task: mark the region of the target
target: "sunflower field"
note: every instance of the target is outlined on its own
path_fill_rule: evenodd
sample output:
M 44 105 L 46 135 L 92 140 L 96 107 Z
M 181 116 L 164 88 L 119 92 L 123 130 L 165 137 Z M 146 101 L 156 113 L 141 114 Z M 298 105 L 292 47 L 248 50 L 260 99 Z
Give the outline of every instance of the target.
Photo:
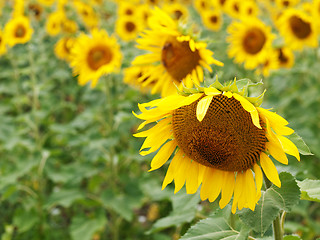
M 290 240 L 320 240 L 320 0 L 14 0 L 0 0 L 0 240 L 179 240 L 261 239 Z

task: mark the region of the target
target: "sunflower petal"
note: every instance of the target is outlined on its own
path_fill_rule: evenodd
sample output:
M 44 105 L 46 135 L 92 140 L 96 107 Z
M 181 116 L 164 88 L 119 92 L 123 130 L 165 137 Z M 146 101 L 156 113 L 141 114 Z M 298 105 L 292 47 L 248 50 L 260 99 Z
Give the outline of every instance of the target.
M 281 180 L 280 182 L 279 176 L 277 170 L 275 166 L 269 157 L 263 152 L 261 152 L 260 159 L 261 166 L 265 174 L 270 181 L 275 185 L 280 188 L 281 186 Z
M 198 181 L 199 169 L 199 165 L 197 162 L 193 161 L 192 161 L 189 167 L 189 170 L 187 174 L 186 183 L 186 190 L 187 194 L 194 194 L 197 190 L 199 186 Z
M 257 192 L 256 197 L 256 201 L 258 201 L 260 199 L 261 195 L 261 190 L 263 182 L 263 176 L 260 166 L 258 164 L 254 164 L 253 169 L 255 173 L 255 179 Z
M 177 144 L 175 140 L 173 140 L 168 142 L 164 145 L 163 145 L 156 155 L 154 157 L 151 162 L 151 169 L 148 171 L 152 171 L 157 169 L 161 167 L 170 157 L 177 146 Z
M 175 184 L 175 188 L 174 193 L 177 193 L 183 186 L 185 184 L 187 173 L 191 164 L 191 159 L 185 156 L 182 156 L 182 158 L 180 158 L 180 163 L 179 167 L 176 171 L 174 177 Z
M 167 171 L 167 172 L 162 185 L 162 190 L 170 183 L 173 181 L 175 172 L 176 172 L 179 167 L 182 160 L 182 152 L 183 151 L 179 150 L 178 151 L 172 159 Z
M 199 122 L 201 122 L 204 118 L 209 107 L 213 97 L 211 94 L 211 96 L 207 96 L 203 98 L 198 102 L 196 111 L 196 115 Z
M 221 209 L 225 207 L 230 201 L 234 191 L 235 181 L 235 179 L 234 172 L 231 172 L 225 171 L 224 176 L 224 181 L 221 193 L 221 200 L 219 201 L 219 205 Z
M 282 146 L 284 151 L 288 154 L 292 155 L 292 156 L 296 157 L 297 160 L 300 161 L 300 155 L 298 150 L 295 144 L 287 138 L 282 136 L 277 136 L 277 137 L 281 143 Z

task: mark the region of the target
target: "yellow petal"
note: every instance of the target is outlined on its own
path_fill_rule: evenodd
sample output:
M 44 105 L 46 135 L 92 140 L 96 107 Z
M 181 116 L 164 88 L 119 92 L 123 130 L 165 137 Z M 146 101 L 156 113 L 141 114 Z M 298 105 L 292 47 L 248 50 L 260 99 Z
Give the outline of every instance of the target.
M 140 149 L 140 155 L 145 156 L 155 151 L 160 148 L 162 144 L 164 144 L 167 140 L 171 138 L 172 134 L 172 133 L 171 129 L 170 131 L 166 130 L 167 131 L 163 131 L 158 134 L 152 134 L 147 137 L 144 142 Z M 146 149 L 149 148 L 148 150 L 143 150 Z
M 228 97 L 229 98 L 230 98 L 234 95 L 230 92 L 224 92 L 223 95 Z
M 236 178 L 236 180 L 234 190 L 234 195 L 232 207 L 232 213 L 235 214 L 238 204 L 240 198 L 242 194 L 244 186 L 244 174 L 240 172 L 238 172 Z
M 169 159 L 172 154 L 174 150 L 177 146 L 177 142 L 174 140 L 168 142 L 164 145 L 163 145 L 156 155 L 154 157 L 151 162 L 151 169 L 148 171 L 152 171 L 155 170 L 159 168 Z
M 203 180 L 200 193 L 200 197 L 203 201 L 208 198 L 209 198 L 210 194 L 212 190 L 212 185 L 214 178 L 214 174 L 215 170 L 213 168 L 207 167 L 206 166 L 204 173 Z
M 208 109 L 212 100 L 213 96 L 207 96 L 203 98 L 198 102 L 196 111 L 196 115 L 199 122 L 201 122 L 205 116 Z
M 204 93 L 209 96 L 210 95 L 214 96 L 216 95 L 220 95 L 221 93 L 222 92 L 217 89 L 213 87 L 208 87 L 210 88 L 204 88 Z
M 186 190 L 187 194 L 192 194 L 196 192 L 199 186 L 198 181 L 199 169 L 199 165 L 197 162 L 193 161 L 192 161 L 189 167 L 189 171 L 187 172 L 186 185 Z
M 255 106 L 245 98 L 240 95 L 236 93 L 233 94 L 233 95 L 235 99 L 239 101 L 244 109 L 248 112 L 250 113 L 252 120 L 253 124 L 257 127 L 261 129 L 262 129 L 259 122 L 260 121 L 258 112 Z
M 219 205 L 221 209 L 225 207 L 230 201 L 234 191 L 235 181 L 235 179 L 234 172 L 230 172 L 226 171 L 224 173 L 224 181 L 223 186 L 221 192 L 221 199 L 219 203 Z
M 256 201 L 258 201 L 260 199 L 261 195 L 261 190 L 263 182 L 263 177 L 261 169 L 259 165 L 255 163 L 253 167 L 253 169 L 255 173 L 255 179 L 257 192 L 256 197 Z
M 256 204 L 256 194 L 257 194 L 255 185 L 253 175 L 251 169 L 247 169 L 245 173 L 245 184 L 246 194 L 247 192 L 246 196 L 248 207 L 253 211 L 254 211 Z
M 281 182 L 279 178 L 279 176 L 277 170 L 275 166 L 269 157 L 263 152 L 261 152 L 260 159 L 260 163 L 263 170 L 268 179 L 275 185 L 280 188 L 281 186 Z
M 182 151 L 180 150 L 178 150 L 174 157 L 173 157 L 169 166 L 165 177 L 162 186 L 162 190 L 170 183 L 173 181 L 174 177 L 174 173 L 176 172 L 180 165 L 182 158 Z
M 170 118 L 165 118 L 157 123 L 156 125 L 149 129 L 145 131 L 138 133 L 132 135 L 135 137 L 146 137 L 151 134 L 154 133 L 158 134 L 159 133 L 163 131 L 172 127 L 172 126 L 168 124 L 171 123 L 172 119 Z
M 222 187 L 223 181 L 223 173 L 225 172 L 217 169 L 215 169 L 213 177 L 213 182 L 210 182 L 212 190 L 210 193 L 208 200 L 211 202 L 215 201 L 216 199 L 219 195 Z
M 178 169 L 176 171 L 174 175 L 175 187 L 174 193 L 177 193 L 183 186 L 185 184 L 187 173 L 191 164 L 191 159 L 185 156 L 183 156 L 180 160 L 180 164 Z
M 295 157 L 296 157 L 297 160 L 300 161 L 300 157 L 299 152 L 295 144 L 287 138 L 282 136 L 277 136 L 279 140 L 280 141 L 283 148 L 286 153 L 291 155 Z
M 192 52 L 195 52 L 195 43 L 193 39 L 190 39 L 189 42 L 189 46 Z
M 203 80 L 203 68 L 202 70 L 201 66 L 198 65 L 196 68 L 197 73 L 199 81 L 202 82 Z

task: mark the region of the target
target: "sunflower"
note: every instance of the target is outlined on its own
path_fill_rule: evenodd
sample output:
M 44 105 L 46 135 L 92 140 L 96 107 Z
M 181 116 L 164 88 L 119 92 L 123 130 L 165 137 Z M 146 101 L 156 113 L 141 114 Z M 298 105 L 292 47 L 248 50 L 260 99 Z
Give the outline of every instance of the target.
M 158 8 L 156 8 L 149 20 L 150 29 L 146 30 L 141 34 L 141 38 L 137 40 L 138 44 L 138 48 L 151 51 L 151 53 L 141 55 L 135 58 L 132 64 L 135 65 L 146 65 L 153 69 L 151 79 L 158 79 L 159 88 L 159 92 L 161 92 L 162 96 L 171 94 L 176 92 L 176 86 L 181 89 L 184 84 L 188 87 L 192 87 L 194 83 L 199 85 L 203 80 L 203 68 L 205 68 L 212 72 L 210 64 L 223 65 L 222 63 L 212 58 L 212 52 L 206 48 L 206 44 L 202 42 L 197 42 L 189 35 L 184 35 L 178 28 L 178 23 L 171 18 L 164 12 Z
M 257 2 L 251 1 L 242 1 L 240 7 L 240 16 L 241 18 L 252 17 L 257 17 L 259 12 L 259 9 L 256 3 Z
M 234 22 L 230 24 L 227 30 L 230 35 L 227 38 L 227 42 L 231 43 L 229 44 L 228 55 L 235 58 L 235 62 L 240 63 L 244 63 L 245 68 L 249 69 L 253 69 L 266 60 L 268 54 L 268 50 L 271 48 L 272 40 L 274 37 L 271 32 L 271 28 L 267 26 L 262 22 L 258 19 L 247 18 L 239 22 Z
M 0 56 L 6 53 L 7 52 L 5 39 L 4 36 L 3 32 L 0 30 Z
M 99 19 L 94 9 L 88 4 L 84 3 L 80 1 L 76 1 L 75 0 L 74 5 L 78 14 L 81 18 L 87 28 L 92 29 L 97 27 L 99 23 Z
M 46 29 L 47 33 L 51 36 L 55 36 L 59 34 L 60 33 L 62 29 L 62 25 L 65 19 L 66 19 L 65 15 L 63 11 L 55 11 L 57 12 L 52 12 L 48 17 L 48 18 L 46 22 Z
M 202 13 L 203 11 L 207 11 L 211 9 L 213 6 L 211 2 L 212 1 L 206 0 L 194 0 L 194 6 L 199 13 Z
M 132 66 L 125 69 L 124 70 L 124 79 L 123 77 L 124 82 L 132 86 L 137 88 L 142 92 L 146 93 L 156 85 L 157 81 L 156 79 L 151 79 L 150 81 L 150 68 L 145 66 Z
M 125 15 L 119 16 L 116 21 L 116 24 L 115 31 L 122 40 L 128 41 L 136 39 L 136 38 L 141 31 L 143 26 L 139 20 L 139 19 L 132 17 L 127 17 Z
M 299 3 L 299 0 L 275 0 L 275 2 L 278 8 L 288 8 L 293 7 Z
M 179 3 L 173 3 L 171 4 L 167 4 L 163 5 L 162 9 L 167 13 L 174 19 L 177 20 L 182 19 L 186 19 L 188 16 L 188 11 L 187 7 Z
M 55 4 L 55 0 L 39 0 L 37 1 L 44 5 L 49 6 L 53 5 L 54 2 Z
M 228 0 L 225 4 L 225 5 L 224 9 L 226 13 L 230 16 L 234 18 L 239 18 L 240 16 L 240 7 L 243 1 L 237 0 Z
M 317 26 L 316 22 L 312 19 L 313 18 L 302 11 L 295 9 L 291 8 L 284 11 L 280 17 L 277 24 L 280 33 L 284 38 L 288 46 L 294 50 L 301 50 L 305 46 L 314 47 L 318 47 L 317 30 Z
M 40 4 L 34 3 L 29 3 L 28 6 L 29 14 L 33 16 L 34 16 L 34 18 L 38 21 L 40 20 L 43 12 L 43 8 Z
M 286 47 L 281 47 L 276 49 L 278 60 L 279 66 L 283 68 L 291 68 L 293 66 L 294 62 L 294 54 L 292 50 L 290 48 Z
M 125 1 L 121 1 L 119 2 L 118 11 L 118 15 L 121 16 L 128 16 L 132 17 L 136 15 L 137 13 L 137 5 L 131 2 Z
M 55 54 L 59 59 L 68 61 L 69 63 L 71 59 L 71 50 L 75 42 L 75 38 L 69 37 L 62 37 L 56 44 L 54 50 Z
M 201 17 L 202 21 L 204 25 L 205 26 L 209 29 L 215 31 L 219 31 L 222 25 L 223 21 L 222 14 L 220 10 L 208 10 L 210 11 L 206 11 L 202 12 Z
M 13 18 L 9 20 L 5 26 L 4 32 L 6 40 L 6 43 L 11 47 L 12 47 L 17 44 L 23 44 L 27 42 L 31 39 L 33 31 L 29 19 L 26 17 L 21 15 Z
M 72 58 L 70 65 L 73 67 L 73 74 L 78 75 L 78 83 L 82 86 L 91 81 L 91 88 L 95 87 L 98 81 L 101 76 L 115 71 L 119 69 L 121 64 L 121 57 L 120 47 L 114 37 L 109 37 L 106 31 L 104 30 L 93 29 L 91 32 L 91 37 L 83 33 L 80 34 L 71 50 Z
M 186 89 L 179 95 L 173 95 L 146 103 L 138 106 L 142 113 L 134 116 L 145 121 L 138 127 L 138 131 L 147 124 L 155 122 L 153 127 L 134 135 L 136 137 L 146 137 L 139 153 L 144 156 L 159 150 L 152 160 L 150 172 L 160 168 L 173 155 L 172 159 L 163 182 L 162 189 L 174 180 L 176 194 L 186 183 L 186 193 L 191 194 L 195 193 L 202 182 L 200 194 L 202 200 L 207 199 L 211 202 L 215 201 L 221 192 L 220 207 L 224 208 L 229 202 L 233 196 L 232 212 L 235 213 L 237 208 L 240 210 L 245 207 L 253 210 L 261 195 L 262 179 L 262 169 L 266 176 L 275 186 L 282 187 L 276 167 L 268 155 L 271 154 L 279 163 L 288 164 L 286 153 L 300 160 L 300 156 L 297 147 L 285 136 L 294 133 L 292 129 L 286 126 L 288 122 L 283 118 L 275 113 L 260 107 L 263 95 L 255 98 L 245 96 L 248 90 L 244 88 L 239 91 L 235 81 L 227 86 L 223 86 L 217 81 L 208 88 Z
M 261 74 L 266 77 L 268 77 L 273 70 L 275 70 L 279 69 L 280 66 L 278 58 L 278 53 L 275 49 L 271 48 L 268 53 L 267 57 L 263 63 L 261 64 L 260 65 L 256 71 L 257 74 Z

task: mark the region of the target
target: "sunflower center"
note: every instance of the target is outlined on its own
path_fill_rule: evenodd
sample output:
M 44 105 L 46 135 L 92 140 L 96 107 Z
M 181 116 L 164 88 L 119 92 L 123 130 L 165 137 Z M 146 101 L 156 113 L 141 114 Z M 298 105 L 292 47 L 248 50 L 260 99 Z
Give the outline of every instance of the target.
M 178 10 L 175 10 L 174 13 L 175 19 L 180 19 L 183 15 L 182 11 Z
M 92 70 L 97 70 L 102 66 L 109 63 L 112 59 L 112 53 L 110 49 L 108 47 L 104 46 L 96 46 L 89 51 L 87 58 L 87 62 L 89 66 Z
M 295 36 L 300 39 L 304 39 L 308 37 L 311 33 L 311 28 L 310 23 L 306 22 L 299 17 L 295 16 L 293 16 L 289 19 L 289 23 L 292 31 Z
M 136 27 L 134 23 L 130 22 L 126 22 L 125 27 L 128 33 L 129 32 L 133 32 L 134 31 Z
M 26 30 L 24 26 L 20 24 L 20 25 L 17 26 L 15 32 L 15 37 L 20 38 L 24 37 L 26 33 Z
M 198 101 L 186 106 L 176 109 L 173 113 L 173 132 L 179 146 L 187 156 L 201 164 L 210 167 L 226 171 L 243 171 L 252 167 L 259 158 L 260 154 L 265 148 L 266 138 L 264 130 L 256 127 L 252 122 L 250 114 L 244 110 L 240 103 L 235 99 L 221 95 L 214 96 L 204 119 L 200 123 L 196 117 L 196 110 Z
M 265 34 L 258 28 L 254 27 L 247 31 L 247 32 L 243 40 L 243 46 L 245 51 L 250 54 L 256 54 L 261 51 L 266 41 L 266 37 Z
M 219 22 L 218 21 L 218 17 L 216 16 L 211 16 L 210 18 L 210 22 L 215 23 Z
M 131 9 L 127 9 L 125 12 L 126 15 L 133 15 L 133 11 Z
M 288 62 L 288 59 L 283 52 L 281 48 L 278 50 L 278 60 L 281 61 L 279 62 L 284 64 Z
M 198 65 L 200 60 L 200 56 L 198 50 L 192 52 L 189 46 L 189 41 L 180 42 L 173 37 L 167 40 L 164 45 L 162 49 L 161 59 L 163 65 L 175 81 L 180 81 L 188 75 Z

